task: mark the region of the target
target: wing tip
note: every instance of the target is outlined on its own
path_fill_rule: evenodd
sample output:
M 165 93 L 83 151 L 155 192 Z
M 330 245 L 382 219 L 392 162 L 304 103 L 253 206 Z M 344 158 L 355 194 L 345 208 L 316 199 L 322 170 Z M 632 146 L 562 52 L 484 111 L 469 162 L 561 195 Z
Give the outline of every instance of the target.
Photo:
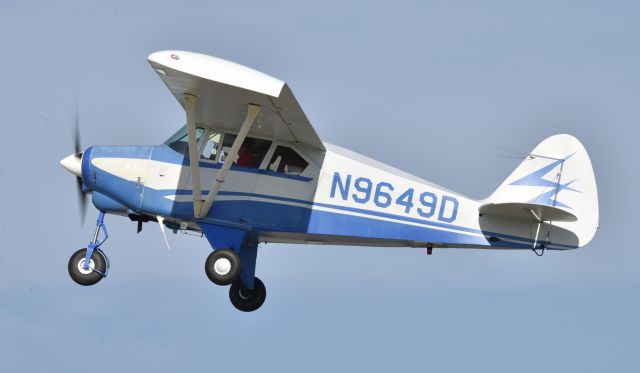
M 283 81 L 249 67 L 224 59 L 212 56 L 194 52 L 174 50 L 166 50 L 152 53 L 148 56 L 148 60 L 154 69 L 159 69 L 167 68 L 215 82 L 226 84 L 253 91 L 274 97 L 279 97 L 286 83 Z

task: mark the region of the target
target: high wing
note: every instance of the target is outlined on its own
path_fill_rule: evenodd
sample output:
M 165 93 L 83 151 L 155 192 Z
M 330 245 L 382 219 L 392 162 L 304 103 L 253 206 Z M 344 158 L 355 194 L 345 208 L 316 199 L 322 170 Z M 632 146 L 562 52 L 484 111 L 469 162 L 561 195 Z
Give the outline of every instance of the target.
M 324 146 L 287 84 L 270 76 L 239 64 L 222 59 L 197 53 L 182 51 L 161 51 L 151 54 L 148 58 L 149 62 L 185 110 L 185 95 L 197 97 L 194 110 L 195 122 L 198 126 L 218 129 L 237 133 L 247 115 L 247 104 L 260 105 L 260 112 L 250 130 L 251 135 L 268 137 L 278 140 L 295 142 L 324 152 Z

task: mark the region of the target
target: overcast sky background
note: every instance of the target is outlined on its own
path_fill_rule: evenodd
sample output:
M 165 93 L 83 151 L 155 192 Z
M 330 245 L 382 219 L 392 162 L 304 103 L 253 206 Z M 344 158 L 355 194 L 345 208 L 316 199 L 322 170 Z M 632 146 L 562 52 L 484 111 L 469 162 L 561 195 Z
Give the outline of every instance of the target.
M 392 1 L 386 5 L 325 1 L 308 4 L 301 2 L 91 1 L 63 2 L 3 1 L 0 5 L 0 65 L 2 73 L 0 172 L 0 371 L 229 371 L 462 371 L 511 372 L 572 371 L 638 371 L 640 255 L 634 233 L 638 228 L 638 120 L 640 116 L 640 5 L 631 1 Z M 424 250 L 277 245 L 260 246 L 257 274 L 267 284 L 267 301 L 259 311 L 247 315 L 230 306 L 227 289 L 209 283 L 202 268 L 210 249 L 205 239 L 171 234 L 172 252 L 167 252 L 156 224 L 148 224 L 139 236 L 128 218 L 107 217 L 110 239 L 103 247 L 112 262 L 109 277 L 93 287 L 78 287 L 67 275 L 67 258 L 91 239 L 96 211 L 91 205 L 84 227 L 79 224 L 74 178 L 57 164 L 73 151 L 72 128 L 75 96 L 79 97 L 83 147 L 98 144 L 159 144 L 185 122 L 183 111 L 145 60 L 150 53 L 167 48 L 207 53 L 246 65 L 288 82 L 322 139 L 354 150 L 475 198 L 486 198 L 520 162 L 500 147 L 526 153 L 547 136 L 567 132 L 581 139 L 591 157 L 599 187 L 601 228 L 590 245 L 577 251 L 549 252 L 539 259 L 532 252 L 437 250 L 428 258 Z

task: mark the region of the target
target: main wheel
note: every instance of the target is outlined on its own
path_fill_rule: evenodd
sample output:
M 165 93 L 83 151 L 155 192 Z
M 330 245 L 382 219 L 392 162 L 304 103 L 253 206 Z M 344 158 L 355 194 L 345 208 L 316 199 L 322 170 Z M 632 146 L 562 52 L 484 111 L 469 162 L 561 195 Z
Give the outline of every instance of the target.
M 254 289 L 248 289 L 241 280 L 234 282 L 230 288 L 229 293 L 230 301 L 238 310 L 246 312 L 251 312 L 256 310 L 262 306 L 266 298 L 266 289 L 263 283 L 259 278 L 255 277 L 254 280 Z
M 234 250 L 228 249 L 218 249 L 211 253 L 208 257 L 205 263 L 205 271 L 209 279 L 214 283 L 218 285 L 227 285 L 231 284 L 239 278 L 241 272 L 242 266 L 241 260 L 238 254 Z
M 71 257 L 68 264 L 68 269 L 71 279 L 80 285 L 87 286 L 94 285 L 103 278 L 102 274 L 106 273 L 107 265 L 107 260 L 98 250 L 94 250 L 90 259 L 89 268 L 85 270 L 84 266 L 86 258 L 87 249 L 83 248 L 75 252 Z

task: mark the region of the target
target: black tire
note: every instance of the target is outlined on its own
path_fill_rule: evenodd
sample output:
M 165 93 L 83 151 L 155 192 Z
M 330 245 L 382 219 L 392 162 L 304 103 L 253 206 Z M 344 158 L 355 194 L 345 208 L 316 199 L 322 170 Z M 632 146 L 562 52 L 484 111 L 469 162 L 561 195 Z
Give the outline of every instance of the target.
M 246 312 L 251 312 L 256 310 L 262 306 L 266 298 L 266 289 L 263 283 L 259 278 L 255 277 L 254 280 L 254 289 L 251 290 L 246 288 L 243 282 L 239 280 L 233 283 L 229 291 L 229 297 L 231 302 L 238 310 Z
M 239 278 L 242 268 L 242 263 L 238 254 L 233 249 L 218 249 L 211 253 L 208 257 L 205 263 L 205 271 L 208 278 L 214 283 L 218 285 L 228 285 L 234 283 Z
M 83 248 L 75 252 L 71 257 L 68 264 L 68 269 L 71 279 L 80 285 L 87 286 L 93 285 L 99 282 L 103 278 L 102 274 L 106 273 L 107 265 L 107 260 L 98 250 L 94 250 L 90 259 L 93 264 L 93 270 L 83 270 L 82 267 L 86 257 L 87 249 Z

